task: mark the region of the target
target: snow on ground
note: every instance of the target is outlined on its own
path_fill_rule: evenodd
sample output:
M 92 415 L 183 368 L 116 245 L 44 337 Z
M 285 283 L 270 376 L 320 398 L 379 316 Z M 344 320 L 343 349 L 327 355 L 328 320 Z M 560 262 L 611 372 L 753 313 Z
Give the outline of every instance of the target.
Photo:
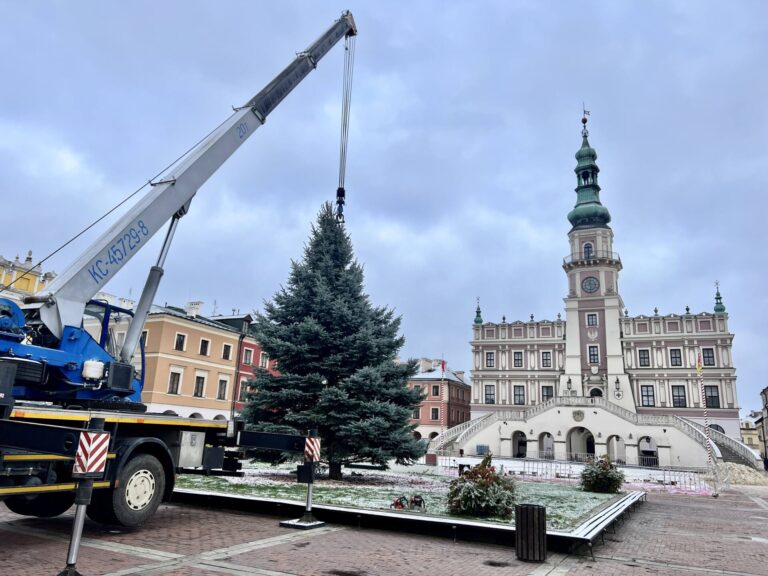
M 418 494 L 425 499 L 428 515 L 448 516 L 446 497 L 450 482 L 457 476 L 457 469 L 417 465 L 408 467 L 393 465 L 390 470 L 344 469 L 344 481 L 333 481 L 324 476 L 317 477 L 313 490 L 315 504 L 325 504 L 377 510 L 389 510 L 394 499 L 403 496 L 409 498 Z M 244 494 L 266 498 L 279 498 L 303 502 L 306 496 L 306 486 L 295 482 L 295 464 L 275 467 L 262 464 L 250 464 L 244 468 L 245 475 L 239 478 L 233 477 L 180 476 L 178 480 L 179 487 L 238 494 Z M 613 499 L 614 495 L 583 492 L 572 482 L 553 483 L 549 482 L 529 482 L 516 478 L 516 502 L 542 505 L 547 508 L 547 525 L 553 529 L 570 529 L 590 513 Z

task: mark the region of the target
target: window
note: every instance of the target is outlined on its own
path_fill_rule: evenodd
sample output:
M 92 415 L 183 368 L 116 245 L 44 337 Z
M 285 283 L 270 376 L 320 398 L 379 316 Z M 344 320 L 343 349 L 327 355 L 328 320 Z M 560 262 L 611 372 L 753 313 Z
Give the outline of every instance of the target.
M 432 388 L 432 396 L 439 396 L 440 394 L 440 386 L 438 385 L 433 385 Z
M 642 406 L 655 406 L 654 389 L 652 385 L 642 385 L 641 388 L 641 402 Z
M 126 333 L 124 332 L 117 332 L 115 335 L 116 344 L 118 348 L 122 348 L 123 345 L 125 341 Z
M 142 330 L 141 342 L 142 342 L 144 346 L 146 346 L 148 338 L 148 332 L 149 331 L 145 330 L 143 332 Z
M 551 352 L 547 351 L 543 351 L 545 352 L 542 352 L 542 367 L 547 368 L 551 367 Z
M 685 387 L 681 385 L 674 385 L 671 387 L 672 393 L 672 397 L 673 407 L 686 407 L 686 398 Z
M 268 367 L 268 356 L 265 352 L 261 352 L 260 357 L 259 367 L 265 369 Z
M 179 391 L 181 376 L 181 372 L 172 371 L 169 377 L 168 394 L 178 395 Z
M 208 356 L 209 354 L 210 340 L 205 339 L 201 339 L 200 342 L 199 354 L 204 356 Z
M 524 386 L 514 385 L 514 405 L 521 405 L 525 404 L 525 394 L 524 390 L 525 390 Z
M 205 376 L 198 374 L 195 379 L 195 383 L 193 395 L 196 397 L 203 397 L 204 393 L 205 381 Z
M 650 367 L 650 350 L 638 350 L 639 358 L 639 367 Z
M 585 259 L 589 259 L 592 257 L 593 253 L 593 248 L 592 244 L 588 243 L 584 244 L 584 257 Z
M 597 314 L 593 313 L 589 313 L 591 314 L 587 314 L 587 325 L 590 326 L 597 326 Z
M 418 407 L 414 409 L 412 415 L 412 419 L 417 420 L 421 419 L 420 418 L 420 407 Z
M 495 404 L 495 385 L 485 385 L 485 404 Z
M 226 400 L 227 387 L 228 381 L 225 379 L 219 379 L 217 393 L 217 400 Z
M 244 377 L 240 382 L 239 401 L 244 403 L 247 399 L 246 397 L 249 391 L 249 387 L 247 385 L 247 381 Z
M 682 366 L 682 355 L 680 349 L 670 349 L 669 354 L 670 352 L 670 366 L 677 367 Z
M 590 364 L 599 364 L 599 357 L 598 346 L 588 346 L 588 356 Z
M 702 360 L 704 366 L 715 366 L 714 348 L 702 348 Z
M 423 399 L 423 396 L 421 396 L 422 390 L 420 385 L 414 385 L 413 388 L 413 390 L 418 392 L 421 398 L 422 397 Z
M 493 368 L 495 364 L 495 356 L 494 352 L 486 352 L 486 360 L 485 364 L 487 368 Z
M 554 388 L 553 386 L 542 386 L 541 393 L 542 401 L 545 402 L 553 398 L 553 394 Z
M 230 360 L 231 356 L 232 346 L 229 344 L 224 344 L 223 347 L 222 355 L 222 359 L 226 360 Z
M 705 399 L 707 408 L 720 408 L 719 390 L 717 386 L 705 386 Z
M 252 362 L 253 354 L 253 350 L 249 349 L 245 349 L 247 350 L 244 350 L 244 363 L 250 365 Z
M 514 367 L 518 368 L 522 368 L 523 366 L 523 353 L 521 352 L 515 352 L 513 353 L 514 363 Z
M 439 408 L 431 408 L 431 420 L 438 420 L 439 418 Z
M 184 334 L 177 333 L 175 340 L 174 349 L 178 351 L 185 351 L 186 345 L 186 335 Z
M 710 424 L 709 427 L 711 429 L 724 434 L 725 432 L 724 428 L 721 426 L 717 424 Z

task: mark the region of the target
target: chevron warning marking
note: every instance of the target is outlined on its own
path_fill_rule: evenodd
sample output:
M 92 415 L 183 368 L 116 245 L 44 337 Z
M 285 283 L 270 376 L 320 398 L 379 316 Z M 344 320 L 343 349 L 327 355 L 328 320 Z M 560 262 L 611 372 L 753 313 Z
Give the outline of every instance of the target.
M 80 435 L 79 444 L 75 459 L 75 463 L 73 469 L 73 475 L 101 476 L 105 470 L 108 452 L 110 435 L 108 432 L 93 432 L 83 431 Z
M 306 460 L 315 461 L 320 461 L 320 438 L 312 437 L 307 437 L 305 443 L 305 449 L 304 451 Z

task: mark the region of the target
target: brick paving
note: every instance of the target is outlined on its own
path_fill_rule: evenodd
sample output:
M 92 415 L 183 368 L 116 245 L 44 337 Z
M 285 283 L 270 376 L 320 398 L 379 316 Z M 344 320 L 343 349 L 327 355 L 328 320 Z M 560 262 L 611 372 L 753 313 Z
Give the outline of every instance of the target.
M 421 575 L 460 576 L 574 576 L 595 575 L 638 576 L 657 575 L 682 576 L 723 574 L 730 576 L 768 576 L 768 487 L 736 487 L 717 498 L 652 493 L 614 533 L 607 532 L 604 544 L 596 543 L 594 562 L 589 556 L 550 554 L 546 564 L 533 564 L 516 561 L 514 548 L 496 545 L 460 542 L 440 538 L 335 525 L 308 531 L 279 528 L 277 517 L 176 505 L 163 505 L 153 520 L 140 530 L 114 530 L 87 521 L 77 569 L 86 576 L 127 576 L 137 574 L 164 576 L 412 576 Z M 0 576 L 52 576 L 64 567 L 73 511 L 55 519 L 21 518 L 0 507 Z

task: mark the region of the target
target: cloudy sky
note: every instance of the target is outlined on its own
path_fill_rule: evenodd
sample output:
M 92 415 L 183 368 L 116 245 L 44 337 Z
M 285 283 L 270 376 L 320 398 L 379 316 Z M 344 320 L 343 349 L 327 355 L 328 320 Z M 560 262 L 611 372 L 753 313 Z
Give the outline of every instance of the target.
M 567 281 L 560 264 L 568 250 L 566 213 L 575 205 L 574 155 L 580 144 L 582 101 L 591 112 L 590 141 L 598 151 L 603 202 L 612 212 L 615 246 L 625 264 L 619 289 L 631 315 L 712 310 L 717 279 L 729 314 L 742 410 L 758 408 L 768 346 L 765 279 L 768 157 L 768 4 L 762 2 L 624 1 L 318 2 L 309 0 L 230 2 L 15 2 L 0 0 L 0 185 L 3 215 L 0 254 L 10 259 L 31 249 L 37 262 L 145 182 L 257 92 L 349 7 L 358 26 L 347 175 L 347 224 L 373 303 L 394 307 L 403 318 L 404 356 L 444 357 L 452 368 L 469 370 L 471 327 L 478 296 L 485 320 L 553 319 L 562 311 Z M 203 186 L 179 228 L 157 301 L 178 304 L 201 299 L 207 315 L 259 309 L 287 278 L 291 258 L 298 258 L 321 203 L 334 199 L 337 186 L 343 50 L 338 45 L 242 148 Z M 158 237 L 106 287 L 112 294 L 137 296 L 160 247 Z M 87 235 L 46 262 L 44 269 L 62 272 L 95 236 Z

